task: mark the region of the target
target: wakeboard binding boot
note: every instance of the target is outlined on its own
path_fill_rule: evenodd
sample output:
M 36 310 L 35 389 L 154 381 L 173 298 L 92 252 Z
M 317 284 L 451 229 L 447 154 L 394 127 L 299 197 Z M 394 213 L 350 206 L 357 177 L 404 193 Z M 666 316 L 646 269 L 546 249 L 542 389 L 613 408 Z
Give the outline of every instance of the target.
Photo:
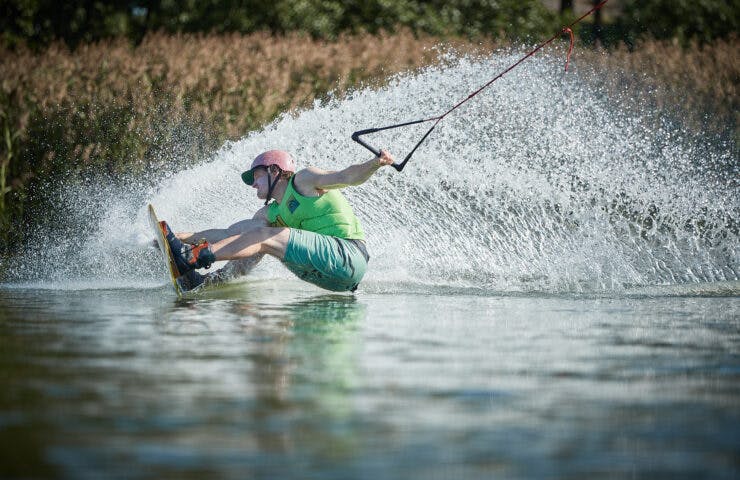
M 183 242 L 177 238 L 165 221 L 160 221 L 160 227 L 169 245 L 172 256 L 179 275 L 176 280 L 182 289 L 188 291 L 194 289 L 204 283 L 204 276 L 197 272 L 196 269 L 201 268 L 209 268 L 216 259 L 214 254 L 210 249 L 210 245 L 205 239 L 196 244 L 191 244 Z

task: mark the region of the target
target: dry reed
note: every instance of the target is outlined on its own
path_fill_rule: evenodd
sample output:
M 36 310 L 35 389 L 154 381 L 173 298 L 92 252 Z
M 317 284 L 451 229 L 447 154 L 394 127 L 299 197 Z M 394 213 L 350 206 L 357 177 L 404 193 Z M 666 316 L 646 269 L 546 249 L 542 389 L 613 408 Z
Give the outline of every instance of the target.
M 344 36 L 330 43 L 293 34 L 277 38 L 263 33 L 247 35 L 180 35 L 150 34 L 134 49 L 123 39 L 83 45 L 72 51 L 57 43 L 37 55 L 25 50 L 0 50 L 0 153 L 0 253 L 20 240 L 18 226 L 28 219 L 23 207 L 38 180 L 87 169 L 117 173 L 151 167 L 153 163 L 185 158 L 199 158 L 228 138 L 236 138 L 276 117 L 281 112 L 310 105 L 330 91 L 341 92 L 364 83 L 380 83 L 395 73 L 439 62 L 438 39 L 405 31 L 394 34 Z M 604 79 L 610 89 L 623 90 L 625 81 L 652 99 L 656 108 L 679 102 L 689 124 L 721 133 L 729 132 L 733 141 L 737 141 L 738 81 L 737 38 L 686 50 L 670 42 L 648 41 L 632 51 L 622 48 L 610 52 L 582 50 L 577 54 L 578 61 L 605 72 Z M 487 53 L 493 48 L 492 42 L 445 41 L 460 53 Z
M 740 139 L 738 124 L 740 117 L 740 57 L 737 53 L 740 48 L 740 41 L 736 38 L 717 40 L 710 44 L 699 45 L 694 43 L 687 48 L 682 48 L 677 41 L 643 41 L 630 50 L 623 45 L 611 51 L 595 50 L 580 51 L 578 56 L 597 72 L 609 91 L 616 92 L 630 91 L 629 96 L 636 101 L 638 109 L 651 108 L 660 112 L 671 112 L 680 118 L 680 123 L 696 133 L 709 134 L 736 144 Z M 644 104 L 645 99 L 649 101 L 649 105 Z
M 363 83 L 381 82 L 394 73 L 434 63 L 440 53 L 434 48 L 438 41 L 428 36 L 417 37 L 407 31 L 398 34 L 344 36 L 330 43 L 295 34 L 275 38 L 263 32 L 249 35 L 182 35 L 150 34 L 134 49 L 123 39 L 83 45 L 72 51 L 57 43 L 42 52 L 0 50 L 0 133 L 7 132 L 13 141 L 0 144 L 0 241 L 0 252 L 8 249 L 17 225 L 24 219 L 23 206 L 28 194 L 41 179 L 49 179 L 86 169 L 118 173 L 149 168 L 158 162 L 183 162 L 199 158 L 228 138 L 236 138 L 276 117 L 281 112 L 306 106 L 331 91 L 341 92 Z M 466 53 L 483 51 L 491 46 L 460 41 L 450 45 Z

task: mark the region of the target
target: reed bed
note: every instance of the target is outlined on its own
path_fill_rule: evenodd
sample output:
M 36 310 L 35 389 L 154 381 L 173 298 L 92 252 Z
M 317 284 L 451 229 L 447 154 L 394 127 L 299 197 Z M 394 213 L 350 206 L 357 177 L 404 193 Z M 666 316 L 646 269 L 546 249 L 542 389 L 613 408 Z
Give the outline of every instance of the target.
M 727 39 L 719 39 L 710 44 L 691 43 L 687 48 L 682 48 L 677 41 L 642 41 L 629 50 L 624 44 L 610 50 L 582 50 L 578 55 L 583 62 L 598 75 L 608 91 L 616 93 L 628 91 L 631 98 L 638 102 L 637 109 L 650 108 L 657 112 L 671 113 L 680 119 L 681 124 L 695 133 L 713 136 L 721 141 L 727 141 L 736 147 L 740 137 L 738 122 L 740 118 L 740 57 L 737 53 L 740 49 L 740 41 L 735 37 Z
M 83 172 L 134 173 L 160 165 L 198 161 L 228 138 L 238 138 L 288 110 L 304 108 L 331 92 L 341 93 L 363 84 L 380 84 L 393 74 L 439 62 L 438 39 L 402 31 L 392 34 L 342 36 L 331 43 L 295 34 L 275 37 L 265 33 L 218 35 L 188 35 L 148 34 L 136 48 L 123 39 L 83 45 L 72 51 L 57 43 L 42 52 L 0 50 L 0 254 L 22 244 L 22 225 L 32 225 L 38 187 L 54 179 Z M 734 143 L 737 139 L 739 65 L 737 61 L 738 40 L 732 39 L 686 50 L 671 42 L 647 41 L 632 51 L 622 48 L 611 51 L 580 50 L 574 59 L 602 71 L 608 88 L 623 91 L 625 82 L 654 99 L 655 108 L 679 104 L 686 120 L 697 128 L 729 135 Z M 492 41 L 477 42 L 445 39 L 445 50 L 451 48 L 463 54 L 485 54 L 495 48 Z
M 72 51 L 57 43 L 37 55 L 27 50 L 0 50 L 0 133 L 3 137 L 0 155 L 0 254 L 19 242 L 20 225 L 32 215 L 25 207 L 33 205 L 40 186 L 60 177 L 81 172 L 131 173 L 167 164 L 193 162 L 201 159 L 228 138 L 237 138 L 275 118 L 282 112 L 307 106 L 331 92 L 341 93 L 357 85 L 379 83 L 396 73 L 436 62 L 440 54 L 435 38 L 406 33 L 344 36 L 330 43 L 297 34 L 275 37 L 265 33 L 217 35 L 184 35 L 150 34 L 135 48 L 123 39 L 83 45 Z M 454 41 L 448 45 L 465 54 L 490 50 L 487 43 Z
M 20 144 L 38 141 L 29 135 L 39 127 L 41 131 L 62 129 L 64 140 L 80 140 L 74 144 L 44 142 L 43 157 L 56 157 L 70 149 L 76 155 L 67 161 L 76 164 L 79 157 L 85 164 L 103 156 L 113 163 L 112 170 L 125 160 L 146 160 L 147 146 L 158 139 L 155 122 L 166 120 L 169 125 L 181 122 L 204 125 L 214 142 L 241 135 L 272 119 L 281 112 L 306 105 L 330 91 L 343 91 L 360 83 L 380 80 L 399 71 L 432 63 L 436 59 L 435 40 L 430 37 L 417 38 L 407 34 L 344 37 L 331 44 L 296 35 L 275 38 L 266 34 L 238 35 L 148 35 L 136 49 L 123 40 L 84 45 L 72 52 L 57 43 L 37 56 L 28 51 L 0 52 L 2 79 L 0 103 L 5 128 L 16 133 Z M 135 142 L 140 146 L 132 150 L 117 148 L 113 157 L 107 155 L 116 142 L 125 138 L 127 132 L 136 134 Z M 464 52 L 482 49 L 481 45 L 459 42 L 455 46 Z

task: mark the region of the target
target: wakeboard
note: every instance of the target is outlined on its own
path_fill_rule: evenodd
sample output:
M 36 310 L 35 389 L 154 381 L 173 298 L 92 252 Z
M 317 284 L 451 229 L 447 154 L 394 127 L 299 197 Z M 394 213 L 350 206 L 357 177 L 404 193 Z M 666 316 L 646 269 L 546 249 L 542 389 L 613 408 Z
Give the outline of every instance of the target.
M 169 273 L 172 284 L 178 297 L 182 297 L 184 292 L 183 289 L 178 281 L 178 271 L 169 245 L 160 226 L 160 223 L 153 207 L 150 203 L 148 206 L 148 215 L 150 226 L 154 232 L 157 243 L 160 253 Z

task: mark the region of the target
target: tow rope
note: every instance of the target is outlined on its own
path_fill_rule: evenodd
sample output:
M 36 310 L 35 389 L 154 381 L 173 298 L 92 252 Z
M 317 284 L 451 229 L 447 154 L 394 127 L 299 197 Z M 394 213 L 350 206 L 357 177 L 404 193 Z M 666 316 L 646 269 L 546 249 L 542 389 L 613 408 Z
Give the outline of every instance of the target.
M 426 139 L 439 123 L 444 118 L 453 111 L 474 97 L 493 83 L 520 64 L 563 34 L 569 34 L 570 38 L 570 43 L 566 58 L 565 71 L 567 72 L 571 55 L 574 45 L 574 35 L 571 28 L 590 15 L 604 6 L 609 0 L 603 0 L 587 12 L 570 24 L 564 27 L 556 34 L 546 41 L 539 45 L 509 67 L 441 115 L 402 123 L 383 127 L 370 128 L 354 132 L 351 136 L 352 140 L 358 143 L 376 155 L 380 157 L 380 150 L 367 143 L 361 136 L 382 131 L 433 121 L 432 125 L 401 163 L 395 163 L 391 165 L 398 171 L 402 171 L 406 164 L 418 148 Z

